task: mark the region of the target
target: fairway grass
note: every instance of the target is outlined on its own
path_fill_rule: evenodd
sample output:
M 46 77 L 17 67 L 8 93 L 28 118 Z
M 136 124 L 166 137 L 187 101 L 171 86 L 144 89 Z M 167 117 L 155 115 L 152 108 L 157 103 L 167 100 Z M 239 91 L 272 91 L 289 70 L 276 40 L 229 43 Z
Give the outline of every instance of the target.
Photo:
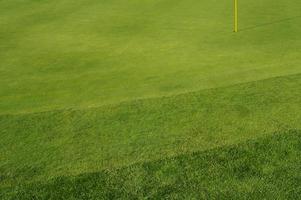
M 292 0 L 239 1 L 239 33 L 233 33 L 233 3 L 227 0 L 133 0 L 129 1 L 115 0 L 45 0 L 41 1 L 27 0 L 0 1 L 0 199 L 170 199 L 296 199 L 301 196 L 301 132 L 301 51 L 300 1 Z
M 14 189 L 19 184 L 27 184 L 40 181 L 44 182 L 59 177 L 72 176 L 104 170 L 112 170 L 137 163 L 150 162 L 179 155 L 205 151 L 215 148 L 231 145 L 277 133 L 300 129 L 301 113 L 301 75 L 290 76 L 275 78 L 223 88 L 213 89 L 170 97 L 165 97 L 131 102 L 82 110 L 62 110 L 30 114 L 4 115 L 0 117 L 1 133 L 0 149 L 1 155 L 1 187 Z

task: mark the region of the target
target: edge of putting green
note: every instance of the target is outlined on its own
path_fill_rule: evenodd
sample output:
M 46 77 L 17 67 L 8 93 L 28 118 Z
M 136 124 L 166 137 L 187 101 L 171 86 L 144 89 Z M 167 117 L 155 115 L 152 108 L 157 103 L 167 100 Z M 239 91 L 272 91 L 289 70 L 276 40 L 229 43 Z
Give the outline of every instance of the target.
M 170 97 L 133 101 L 121 104 L 82 110 L 65 110 L 19 115 L 0 115 L 1 134 L 0 148 L 2 165 L 1 169 L 8 182 L 21 181 L 29 179 L 23 172 L 33 173 L 30 179 L 49 179 L 64 175 L 72 175 L 126 166 L 139 162 L 149 161 L 191 152 L 205 150 L 241 142 L 250 139 L 289 129 L 300 129 L 301 116 L 300 112 L 301 102 L 300 96 L 301 84 L 301 74 L 289 76 L 242 84 L 224 88 L 219 88 Z

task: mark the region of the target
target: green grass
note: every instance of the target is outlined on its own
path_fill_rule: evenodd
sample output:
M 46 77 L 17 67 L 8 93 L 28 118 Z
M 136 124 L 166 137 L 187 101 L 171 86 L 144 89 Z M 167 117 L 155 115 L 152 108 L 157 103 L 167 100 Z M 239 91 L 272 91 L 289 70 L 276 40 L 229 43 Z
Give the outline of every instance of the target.
M 301 135 L 300 131 L 292 130 L 278 133 L 271 137 L 267 137 L 230 146 L 214 149 L 208 151 L 182 155 L 175 157 L 151 162 L 141 163 L 114 170 L 105 170 L 100 172 L 84 174 L 74 177 L 61 177 L 48 182 L 38 182 L 26 185 L 21 185 L 13 190 L 7 189 L 3 189 L 3 199 L 94 199 L 139 199 L 143 198 L 156 199 L 296 199 L 300 198 L 301 192 L 301 188 L 300 184 L 301 180 Z
M 75 2 L 70 0 L 13 0 L 0 2 L 0 199 L 105 199 L 112 198 L 131 199 L 192 198 L 219 199 L 295 199 L 300 196 L 300 180 L 301 80 L 301 28 L 299 24 L 301 3 L 296 0 L 240 1 L 240 33 L 232 33 L 232 1 L 189 0 L 185 1 L 173 0 L 79 0 Z
M 292 129 L 301 129 L 300 123 L 301 119 L 301 75 L 296 75 L 237 85 L 225 88 L 212 89 L 194 93 L 190 93 L 177 96 L 145 100 L 82 110 L 63 110 L 40 113 L 17 115 L 4 115 L 0 116 L 1 134 L 0 148 L 1 156 L 1 186 L 15 188 L 18 184 L 50 180 L 57 177 L 68 176 L 76 176 L 84 173 L 95 172 L 102 170 L 111 170 L 141 162 L 151 161 L 194 152 L 198 152 L 234 144 L 264 136 Z
M 25 1 L 15 0 L 5 1 L 1 0 L 0 8 L 0 113 L 19 113 L 78 107 L 83 108 L 137 99 L 170 95 L 262 79 L 276 76 L 300 73 L 301 56 L 298 51 L 301 47 L 300 6 L 300 0 L 254 0 L 245 0 L 240 2 L 240 33 L 236 34 L 232 33 L 232 0 L 189 0 L 185 1 L 175 0 L 133 0 L 129 1 L 115 0 L 79 0 L 75 3 L 69 0 L 49 0 L 39 1 L 29 0 Z

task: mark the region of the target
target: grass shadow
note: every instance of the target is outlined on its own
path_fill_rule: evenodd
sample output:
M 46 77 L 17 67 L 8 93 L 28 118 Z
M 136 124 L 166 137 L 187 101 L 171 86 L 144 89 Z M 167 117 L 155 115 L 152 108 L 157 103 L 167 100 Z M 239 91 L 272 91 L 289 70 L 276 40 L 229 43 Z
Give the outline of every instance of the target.
M 254 29 L 258 28 L 272 25 L 288 21 L 294 20 L 298 18 L 301 18 L 301 14 L 300 16 L 296 16 L 292 17 L 279 20 L 270 22 L 269 23 L 265 23 L 257 25 L 244 28 L 240 29 L 240 31 L 245 31 Z

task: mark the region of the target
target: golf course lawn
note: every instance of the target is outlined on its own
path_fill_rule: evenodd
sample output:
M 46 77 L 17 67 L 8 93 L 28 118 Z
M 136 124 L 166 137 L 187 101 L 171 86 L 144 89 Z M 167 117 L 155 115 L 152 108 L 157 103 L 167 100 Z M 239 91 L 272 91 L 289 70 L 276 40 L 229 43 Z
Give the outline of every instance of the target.
M 296 0 L 239 0 L 239 33 L 233 33 L 233 0 L 76 0 L 0 0 L 0 199 L 206 199 L 298 199 L 301 195 L 301 2 Z

